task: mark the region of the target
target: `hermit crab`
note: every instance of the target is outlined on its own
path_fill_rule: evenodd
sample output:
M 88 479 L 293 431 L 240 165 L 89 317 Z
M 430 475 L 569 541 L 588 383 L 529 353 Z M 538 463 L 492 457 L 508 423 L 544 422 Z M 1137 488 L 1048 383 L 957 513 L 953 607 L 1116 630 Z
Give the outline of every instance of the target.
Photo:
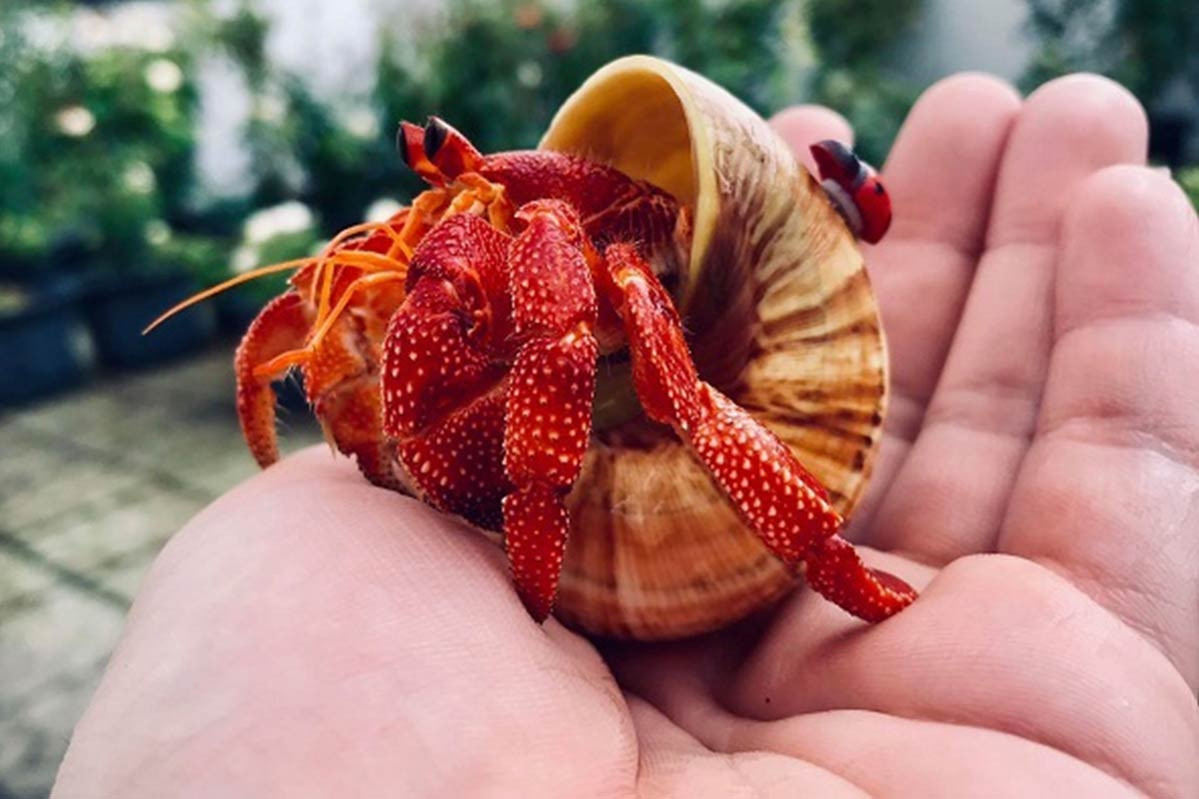
M 823 181 L 813 179 L 759 117 L 722 89 L 682 67 L 638 55 L 615 61 L 593 75 L 559 110 L 538 150 L 483 155 L 445 121 L 400 125 L 401 156 L 430 186 L 390 220 L 346 229 L 313 258 L 267 268 L 295 270 L 287 292 L 266 304 L 236 352 L 237 406 L 249 450 L 263 467 L 277 460 L 272 382 L 299 368 L 311 406 L 332 445 L 354 458 L 367 479 L 465 519 L 504 545 L 518 593 L 536 620 L 550 614 L 594 633 L 650 639 L 682 636 L 718 627 L 765 605 L 787 591 L 801 572 L 814 590 L 856 616 L 878 622 L 913 602 L 915 592 L 896 577 L 867 568 L 839 531 L 864 489 L 879 438 L 886 395 L 886 356 L 873 296 L 853 235 L 877 241 L 890 219 L 889 198 L 871 171 L 842 146 L 827 141 L 813 148 Z

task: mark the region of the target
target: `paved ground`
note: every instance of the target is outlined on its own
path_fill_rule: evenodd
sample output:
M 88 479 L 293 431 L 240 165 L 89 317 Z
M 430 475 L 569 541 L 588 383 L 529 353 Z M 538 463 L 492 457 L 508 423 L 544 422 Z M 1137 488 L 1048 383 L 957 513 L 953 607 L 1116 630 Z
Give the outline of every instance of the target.
M 127 608 L 146 569 L 168 537 L 205 504 L 256 469 L 242 443 L 234 412 L 230 352 L 223 348 L 197 359 L 139 374 L 111 378 L 85 390 L 26 409 L 0 414 L 0 799 L 45 797 L 76 721 L 82 713 L 119 634 Z M 287 450 L 319 439 L 318 431 L 308 418 L 290 416 L 286 435 Z

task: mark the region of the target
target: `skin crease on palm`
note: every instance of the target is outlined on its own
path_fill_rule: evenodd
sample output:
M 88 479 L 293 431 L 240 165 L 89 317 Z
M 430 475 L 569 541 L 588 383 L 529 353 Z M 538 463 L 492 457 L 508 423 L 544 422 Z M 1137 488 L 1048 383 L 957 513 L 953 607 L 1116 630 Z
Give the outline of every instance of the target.
M 115 655 L 63 763 L 54 797 L 483 796 L 559 797 L 914 796 L 1198 796 L 1199 788 L 1199 413 L 1199 223 L 1178 187 L 1145 164 L 1147 130 L 1143 112 L 1128 92 L 1098 77 L 1074 76 L 1051 82 L 1023 100 L 996 79 L 966 74 L 930 87 L 910 115 L 883 171 L 897 213 L 889 238 L 866 253 L 890 342 L 894 394 L 884 445 L 869 496 L 847 534 L 868 546 L 866 559 L 923 589 L 916 604 L 878 626 L 866 626 L 801 587 L 772 612 L 701 639 L 654 645 L 589 641 L 556 623 L 533 624 L 512 589 L 501 552 L 459 522 L 364 482 L 349 463 L 312 449 L 271 468 L 218 499 L 172 539 L 144 582 Z M 843 120 L 825 109 L 802 107 L 782 112 L 772 122 L 800 154 L 812 140 L 852 138 Z

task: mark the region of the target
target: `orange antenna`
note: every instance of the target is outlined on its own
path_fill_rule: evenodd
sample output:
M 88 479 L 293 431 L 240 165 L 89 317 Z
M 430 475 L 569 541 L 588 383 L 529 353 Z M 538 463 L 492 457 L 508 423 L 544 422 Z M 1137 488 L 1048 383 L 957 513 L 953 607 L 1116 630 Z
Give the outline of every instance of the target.
M 213 296 L 236 286 L 266 275 L 296 269 L 309 263 L 314 259 L 306 258 L 264 266 L 236 276 L 191 296 L 180 302 L 163 313 L 153 321 L 142 331 L 143 335 L 147 334 L 164 322 L 180 312 Z
M 261 267 L 233 277 L 183 300 L 160 315 L 142 331 L 144 336 L 171 317 L 188 308 L 227 290 L 260 277 L 275 273 L 297 269 L 316 263 L 353 266 L 372 272 L 396 269 L 396 265 L 394 261 L 376 253 L 365 251 L 343 251 L 331 256 L 323 257 L 317 256 L 287 261 Z
M 325 268 L 329 265 L 336 265 L 339 260 L 350 254 L 379 255 L 368 251 L 349 251 L 333 252 L 339 247 L 355 236 L 360 235 L 368 237 L 377 232 L 382 232 L 392 239 L 393 244 L 388 255 L 381 257 L 391 260 L 390 252 L 395 246 L 397 234 L 392 225 L 392 219 L 381 222 L 371 222 L 358 224 L 342 230 L 322 249 L 313 279 L 313 286 L 321 286 L 316 318 L 317 325 L 323 320 L 330 306 L 333 283 L 333 271 Z M 342 262 L 353 264 L 350 259 Z
M 299 349 L 287 351 L 255 367 L 254 372 L 255 377 L 269 377 L 279 373 L 290 367 L 304 364 L 330 331 L 337 320 L 348 306 L 354 294 L 363 287 L 394 281 L 406 279 L 406 270 L 392 273 L 378 273 L 358 278 L 348 287 L 320 325 L 313 333 L 305 346 Z

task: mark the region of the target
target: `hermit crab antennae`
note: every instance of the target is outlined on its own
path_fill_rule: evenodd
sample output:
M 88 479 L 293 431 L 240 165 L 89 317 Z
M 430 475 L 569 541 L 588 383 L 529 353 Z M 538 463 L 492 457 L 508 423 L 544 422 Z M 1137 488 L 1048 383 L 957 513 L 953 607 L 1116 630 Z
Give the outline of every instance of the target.
M 342 231 L 325 247 L 321 255 L 313 256 L 266 265 L 235 276 L 190 296 L 163 312 L 142 330 L 142 334 L 146 335 L 172 317 L 189 308 L 237 286 L 267 275 L 298 269 L 313 264 L 321 268 L 324 264 L 354 266 L 369 271 L 379 271 L 395 268 L 395 264 L 385 256 L 365 251 L 338 252 L 333 254 L 332 249 L 352 236 L 367 234 L 380 230 L 390 232 L 390 226 L 385 222 L 357 225 Z
M 263 266 L 233 277 L 190 296 L 162 313 L 143 329 L 142 335 L 146 335 L 175 315 L 216 295 L 242 284 L 267 275 L 295 269 L 305 265 L 315 259 L 305 258 Z
M 877 243 L 889 229 L 891 218 L 891 205 L 889 196 L 874 170 L 846 146 L 834 140 L 827 140 L 811 145 L 810 150 L 817 165 L 822 187 L 856 236 L 867 243 Z

